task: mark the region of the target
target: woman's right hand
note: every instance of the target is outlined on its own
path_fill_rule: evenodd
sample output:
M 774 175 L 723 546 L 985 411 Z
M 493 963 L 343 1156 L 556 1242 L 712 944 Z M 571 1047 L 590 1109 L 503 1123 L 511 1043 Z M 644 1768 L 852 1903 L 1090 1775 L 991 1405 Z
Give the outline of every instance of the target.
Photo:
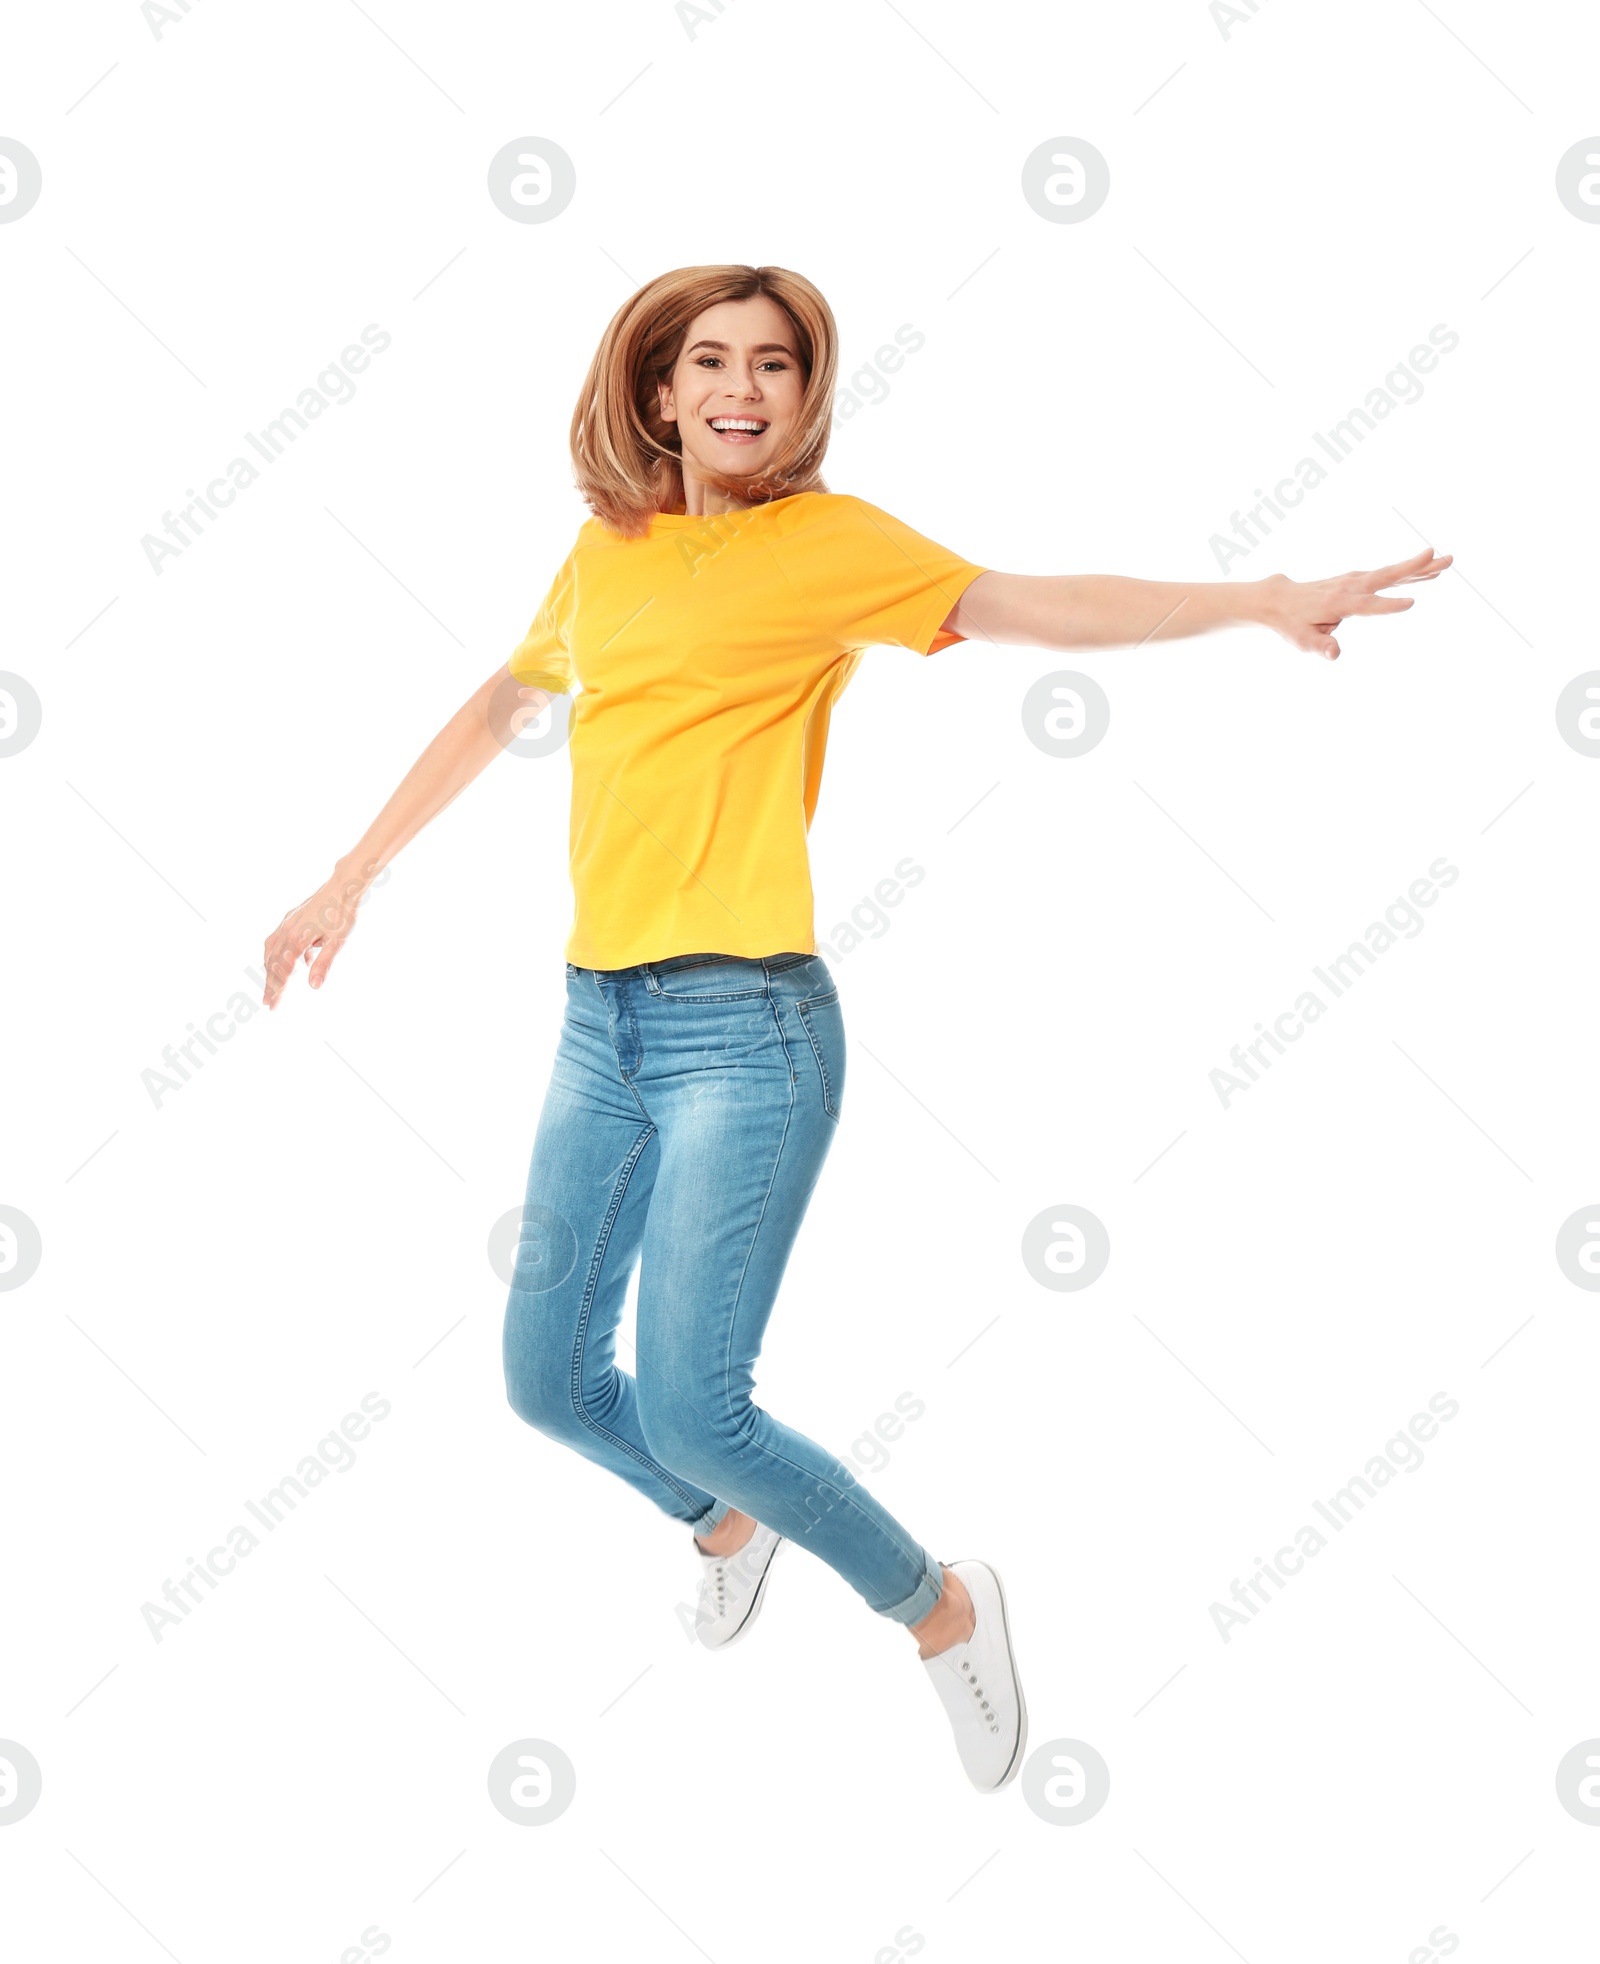
M 272 1010 L 302 955 L 310 965 L 309 987 L 318 989 L 355 925 L 359 905 L 372 884 L 371 861 L 363 874 L 341 866 L 320 889 L 286 914 L 276 930 L 267 938 L 264 949 L 265 988 L 263 1003 Z
M 360 903 L 402 847 L 447 806 L 521 733 L 521 723 L 549 702 L 549 692 L 536 684 L 520 682 L 506 662 L 497 668 L 430 742 L 352 851 L 338 862 L 329 881 L 288 914 L 265 943 L 265 1006 L 273 1009 L 302 955 L 310 965 L 309 984 L 318 989 L 353 928 Z

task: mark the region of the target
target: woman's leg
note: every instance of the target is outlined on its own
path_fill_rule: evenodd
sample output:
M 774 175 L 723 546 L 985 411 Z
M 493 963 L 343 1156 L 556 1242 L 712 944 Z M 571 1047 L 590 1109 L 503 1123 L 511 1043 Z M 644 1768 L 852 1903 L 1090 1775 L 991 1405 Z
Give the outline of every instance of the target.
M 815 958 L 781 967 L 757 960 L 664 964 L 607 978 L 614 1026 L 624 1036 L 620 1056 L 657 1131 L 659 1156 L 643 1239 L 638 1311 L 638 1414 L 653 1455 L 687 1483 L 710 1492 L 828 1562 L 879 1614 L 911 1626 L 927 1618 L 943 1593 L 944 1570 L 835 1455 L 753 1404 L 754 1365 L 784 1270 L 838 1123 L 845 1064 L 844 1030 L 836 992 L 823 962 Z
M 621 1074 L 605 1007 L 588 970 L 569 976 L 567 1011 L 531 1157 L 522 1230 L 503 1329 L 503 1357 L 508 1400 L 522 1419 L 622 1478 L 673 1517 L 708 1535 L 727 1512 L 727 1503 L 655 1460 L 641 1429 L 635 1380 L 615 1365 L 615 1340 L 631 1272 L 638 1254 L 659 1158 L 655 1128 Z

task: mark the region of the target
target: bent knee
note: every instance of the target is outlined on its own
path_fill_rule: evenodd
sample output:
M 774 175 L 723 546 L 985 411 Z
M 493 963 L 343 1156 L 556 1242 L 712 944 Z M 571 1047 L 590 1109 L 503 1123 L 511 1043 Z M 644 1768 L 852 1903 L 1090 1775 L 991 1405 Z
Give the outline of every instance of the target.
M 716 1409 L 697 1404 L 676 1391 L 643 1378 L 640 1383 L 638 1408 L 641 1428 L 652 1455 L 663 1465 L 692 1479 L 709 1472 L 738 1456 L 748 1441 L 747 1425 L 731 1407 Z
M 574 1391 L 572 1357 L 563 1347 L 538 1345 L 516 1340 L 515 1333 L 509 1333 L 502 1349 L 507 1399 L 513 1411 L 527 1423 L 556 1437 L 571 1433 L 581 1427 L 580 1398 Z
M 519 1418 L 539 1430 L 553 1436 L 559 1436 L 576 1428 L 579 1422 L 568 1381 L 537 1372 L 519 1372 L 508 1369 L 505 1380 L 508 1403 Z
M 615 1418 L 623 1382 L 614 1366 L 601 1373 L 586 1371 L 581 1381 L 575 1383 L 571 1358 L 554 1355 L 523 1358 L 510 1354 L 505 1362 L 505 1381 L 508 1403 L 521 1419 L 547 1435 L 571 1442 L 597 1429 L 609 1429 Z

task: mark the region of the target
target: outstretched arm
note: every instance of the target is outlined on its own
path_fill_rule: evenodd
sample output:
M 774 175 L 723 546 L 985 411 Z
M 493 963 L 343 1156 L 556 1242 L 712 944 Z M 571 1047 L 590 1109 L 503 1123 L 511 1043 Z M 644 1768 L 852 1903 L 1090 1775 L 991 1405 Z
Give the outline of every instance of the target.
M 509 662 L 497 669 L 432 739 L 353 850 L 338 860 L 323 886 L 286 914 L 264 943 L 264 1006 L 273 1010 L 301 958 L 310 966 L 309 987 L 319 988 L 357 921 L 357 911 L 380 873 L 408 841 L 459 796 L 520 731 L 521 722 L 549 703 L 549 691 L 513 676 Z
M 1380 588 L 1434 578 L 1451 564 L 1453 555 L 1436 556 L 1431 547 L 1408 560 L 1371 572 L 1353 572 L 1322 581 L 1296 582 L 1279 573 L 1251 583 L 1165 583 L 1108 575 L 1029 576 L 986 571 L 968 585 L 943 626 L 969 639 L 1016 643 L 1065 651 L 1128 646 L 1199 635 L 1220 628 L 1255 624 L 1271 628 L 1297 647 L 1336 660 L 1340 651 L 1331 633 L 1346 616 L 1400 612 L 1413 606 L 1413 599 L 1380 597 Z

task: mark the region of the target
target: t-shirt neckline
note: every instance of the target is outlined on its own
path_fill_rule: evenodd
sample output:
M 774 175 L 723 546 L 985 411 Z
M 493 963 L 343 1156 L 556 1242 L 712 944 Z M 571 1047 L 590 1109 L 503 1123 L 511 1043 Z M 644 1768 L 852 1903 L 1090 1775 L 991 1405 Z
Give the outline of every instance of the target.
M 695 514 L 656 512 L 651 515 L 651 526 L 662 523 L 671 528 L 705 525 L 719 519 L 743 518 L 782 505 L 792 504 L 797 499 L 818 494 L 811 491 L 788 493 L 782 498 L 769 500 L 762 503 L 722 512 Z

